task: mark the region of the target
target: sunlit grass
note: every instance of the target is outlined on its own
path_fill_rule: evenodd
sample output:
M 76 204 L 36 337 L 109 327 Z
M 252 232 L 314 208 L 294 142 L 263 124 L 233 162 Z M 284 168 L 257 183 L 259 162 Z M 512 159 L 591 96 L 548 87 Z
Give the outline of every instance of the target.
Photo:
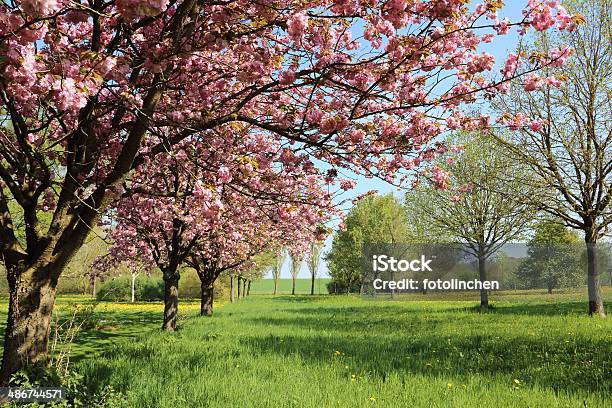
M 126 406 L 161 407 L 246 406 L 302 407 L 405 406 L 518 406 L 611 406 L 612 320 L 585 316 L 585 302 L 569 295 L 560 295 L 562 300 L 499 301 L 492 311 L 481 313 L 469 302 L 396 301 L 368 300 L 352 296 L 321 297 L 299 296 L 253 296 L 236 304 L 227 304 L 217 310 L 212 318 L 196 318 L 183 320 L 179 334 L 167 334 L 152 330 L 134 340 L 114 343 L 101 357 L 83 359 L 77 366 L 93 389 L 109 383 L 127 395 Z
M 261 279 L 252 282 L 251 289 L 251 294 L 272 294 L 274 289 L 274 283 L 273 279 Z M 310 294 L 311 290 L 311 279 L 301 278 L 296 280 L 296 294 Z M 315 278 L 315 294 L 327 294 L 327 283 L 331 280 L 328 278 Z M 292 289 L 292 279 L 279 279 L 278 288 L 278 294 L 290 294 Z
M 56 300 L 51 331 L 50 344 L 54 344 L 55 326 L 60 325 L 73 318 L 76 309 L 82 313 L 87 308 L 92 307 L 92 327 L 78 332 L 71 344 L 58 344 L 58 350 L 65 351 L 69 348 L 71 361 L 78 361 L 85 358 L 93 358 L 115 344 L 121 341 L 127 341 L 140 335 L 156 331 L 161 325 L 163 313 L 163 302 L 147 302 L 125 303 L 98 302 L 89 295 L 61 295 Z M 200 313 L 200 300 L 181 300 L 179 307 L 179 323 Z M 7 300 L 3 298 L 0 302 L 0 334 L 4 331 L 8 306 Z M 223 300 L 215 301 L 215 309 L 220 307 L 226 302 Z M 0 352 L 2 349 L 2 342 L 0 342 Z M 63 328 L 68 327 L 64 323 Z

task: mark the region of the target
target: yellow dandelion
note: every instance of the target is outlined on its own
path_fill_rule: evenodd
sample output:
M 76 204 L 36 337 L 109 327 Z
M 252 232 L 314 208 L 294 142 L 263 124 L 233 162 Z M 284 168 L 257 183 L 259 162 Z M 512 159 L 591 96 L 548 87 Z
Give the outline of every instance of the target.
M 453 388 L 453 384 L 451 383 L 447 383 L 447 388 L 449 389 Z
M 518 385 L 522 384 L 520 383 L 522 382 L 518 379 L 514 379 L 513 382 Z
M 371 396 L 367 399 L 370 401 L 376 401 L 376 398 L 373 396 Z

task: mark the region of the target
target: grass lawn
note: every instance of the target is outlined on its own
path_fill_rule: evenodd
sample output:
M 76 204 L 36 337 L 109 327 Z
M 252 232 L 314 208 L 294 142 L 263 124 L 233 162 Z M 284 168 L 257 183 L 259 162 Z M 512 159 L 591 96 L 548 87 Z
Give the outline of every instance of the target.
M 273 279 L 260 279 L 262 280 L 253 281 L 251 287 L 251 294 L 273 294 L 274 284 Z M 310 294 L 311 290 L 311 279 L 296 279 L 296 294 Z M 328 278 L 317 278 L 315 281 L 315 294 L 327 294 L 328 292 L 326 284 L 331 280 Z M 279 294 L 290 294 L 292 289 L 292 279 L 279 279 Z
M 224 407 L 229 406 L 312 407 L 395 406 L 438 407 L 458 406 L 489 407 L 565 407 L 612 407 L 612 320 L 584 316 L 585 302 L 554 295 L 538 301 L 500 301 L 492 312 L 480 313 L 467 303 L 365 300 L 358 297 L 336 296 L 253 296 L 237 304 L 226 304 L 217 310 L 212 318 L 185 319 L 177 335 L 150 331 L 134 340 L 107 343 L 101 357 L 81 359 L 76 365 L 92 388 L 109 384 L 126 395 L 126 407 Z
M 475 310 L 473 302 L 459 302 L 366 300 L 357 296 L 273 296 L 254 295 L 236 304 L 217 304 L 214 317 L 198 318 L 199 302 L 186 300 L 180 304 L 180 332 L 172 334 L 158 332 L 163 306 L 159 303 L 122 304 L 98 303 L 94 309 L 98 319 L 95 327 L 80 332 L 71 347 L 73 368 L 86 376 L 86 383 L 93 391 L 108 384 L 125 395 L 125 407 L 224 407 L 228 406 L 279 407 L 368 407 L 372 406 L 467 407 L 605 407 L 612 406 L 612 320 L 584 316 L 585 304 L 580 294 L 541 295 L 514 293 L 496 302 L 494 310 L 482 313 Z M 58 297 L 56 311 L 61 322 L 71 314 L 75 306 L 85 307 L 92 302 L 88 297 Z M 4 302 L 0 318 L 4 325 L 6 306 Z
M 75 295 L 62 295 L 57 298 L 54 313 L 54 325 L 61 324 L 71 319 L 76 307 L 82 312 L 89 306 L 96 305 L 93 309 L 95 326 L 89 329 L 80 331 L 72 343 L 65 346 L 60 345 L 57 349 L 64 350 L 70 347 L 70 360 L 76 362 L 88 358 L 94 358 L 114 345 L 122 341 L 127 341 L 145 333 L 150 333 L 160 327 L 163 313 L 163 302 L 155 302 L 119 303 L 95 302 L 90 296 Z M 200 300 L 184 300 L 180 302 L 179 321 L 198 315 L 200 310 Z M 8 307 L 7 299 L 0 299 L 0 333 L 3 334 L 6 322 L 6 315 Z M 53 343 L 54 334 L 52 329 L 50 344 Z M 223 303 L 215 302 L 215 308 Z M 2 349 L 3 343 L 0 341 L 0 352 Z

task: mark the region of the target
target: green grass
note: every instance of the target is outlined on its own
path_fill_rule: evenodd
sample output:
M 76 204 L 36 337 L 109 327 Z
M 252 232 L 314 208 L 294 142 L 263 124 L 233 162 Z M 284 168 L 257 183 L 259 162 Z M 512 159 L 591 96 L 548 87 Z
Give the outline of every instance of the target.
M 253 281 L 251 285 L 251 294 L 273 294 L 274 284 L 273 279 L 260 279 L 262 280 Z M 310 294 L 311 290 L 311 279 L 296 279 L 296 294 Z M 327 294 L 327 283 L 332 279 L 326 278 L 317 278 L 315 281 L 315 294 Z M 278 294 L 290 294 L 292 289 L 292 279 L 280 279 L 279 281 Z
M 160 333 L 162 303 L 100 303 L 95 306 L 98 321 L 94 328 L 80 332 L 71 346 L 73 368 L 86 376 L 85 382 L 93 391 L 109 384 L 125 395 L 124 407 L 223 407 L 227 406 L 278 407 L 368 407 L 372 406 L 467 407 L 603 407 L 612 406 L 612 320 L 585 317 L 584 294 L 572 292 L 561 292 L 551 296 L 531 291 L 497 294 L 494 310 L 481 312 L 473 306 L 475 302 L 440 302 L 428 300 L 370 300 L 354 296 L 252 296 L 235 304 L 217 305 L 213 318 L 198 318 L 199 302 L 183 301 L 180 306 L 180 331 L 174 334 Z M 88 305 L 93 303 L 87 296 L 64 296 L 57 299 L 56 315 L 60 321 L 66 320 L 76 305 Z M 612 290 L 606 288 L 605 297 L 609 299 Z
M 55 336 L 54 327 L 62 324 L 71 319 L 76 308 L 82 309 L 90 305 L 94 305 L 94 314 L 95 324 L 91 329 L 79 331 L 72 343 L 62 344 L 60 339 L 57 349 L 61 351 L 69 351 L 71 361 L 76 362 L 88 358 L 94 358 L 102 352 L 123 341 L 129 341 L 140 335 L 150 333 L 160 327 L 163 313 L 163 302 L 157 302 L 117 303 L 97 302 L 88 295 L 62 295 L 56 299 L 56 304 L 53 317 L 53 326 L 50 338 L 50 348 L 52 348 Z M 196 316 L 199 312 L 200 300 L 182 300 L 179 309 L 179 322 L 183 322 L 187 318 Z M 8 306 L 7 299 L 1 299 L 0 304 L 0 334 L 4 333 Z M 2 350 L 3 343 L 0 342 L 0 353 Z M 215 302 L 216 307 L 223 303 Z
M 150 330 L 136 340 L 116 342 L 99 357 L 82 359 L 75 368 L 86 375 L 87 384 L 94 388 L 109 384 L 126 395 L 125 405 L 131 407 L 217 407 L 234 406 L 257 407 L 367 407 L 371 406 L 468 407 L 599 407 L 612 406 L 612 323 L 611 319 L 591 318 L 584 315 L 585 302 L 552 295 L 542 300 L 496 302 L 494 310 L 481 313 L 468 302 L 395 301 L 369 300 L 351 296 L 252 296 L 243 301 L 218 308 L 212 318 L 194 318 L 183 321 L 180 332 L 173 335 Z

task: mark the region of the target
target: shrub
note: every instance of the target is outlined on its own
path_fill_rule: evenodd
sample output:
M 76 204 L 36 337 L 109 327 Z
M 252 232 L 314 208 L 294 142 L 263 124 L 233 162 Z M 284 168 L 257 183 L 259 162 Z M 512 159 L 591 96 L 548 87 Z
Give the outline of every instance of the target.
M 106 281 L 100 286 L 96 294 L 96 299 L 100 301 L 130 301 L 131 297 L 131 283 L 129 278 L 124 277 L 120 277 Z
M 136 294 L 136 299 L 140 301 L 148 301 L 163 300 L 164 296 L 164 283 L 162 279 L 157 279 L 145 278 L 139 286 L 137 283 Z
M 14 374 L 10 381 L 10 387 L 26 388 L 49 387 L 56 388 L 60 387 L 64 389 L 64 400 L 50 403 L 44 406 L 79 408 L 117 408 L 125 406 L 126 396 L 109 385 L 104 386 L 97 390 L 93 390 L 85 380 L 84 376 L 74 371 L 57 370 L 54 366 L 48 367 L 38 364 L 39 365 L 30 366 Z M 24 406 L 13 402 L 8 406 L 11 407 Z M 33 407 L 42 406 L 36 403 L 27 405 Z
M 326 284 L 327 288 L 329 294 L 338 294 L 355 293 L 359 293 L 361 290 L 361 281 L 353 282 L 350 288 L 349 288 L 347 283 L 343 281 L 338 281 L 333 279 Z
M 129 302 L 131 299 L 131 278 L 123 276 L 104 282 L 99 289 L 96 295 L 97 300 L 102 301 Z M 164 294 L 164 283 L 162 279 L 158 278 L 150 278 L 141 276 L 136 279 L 135 286 L 135 301 L 150 301 L 163 300 Z

